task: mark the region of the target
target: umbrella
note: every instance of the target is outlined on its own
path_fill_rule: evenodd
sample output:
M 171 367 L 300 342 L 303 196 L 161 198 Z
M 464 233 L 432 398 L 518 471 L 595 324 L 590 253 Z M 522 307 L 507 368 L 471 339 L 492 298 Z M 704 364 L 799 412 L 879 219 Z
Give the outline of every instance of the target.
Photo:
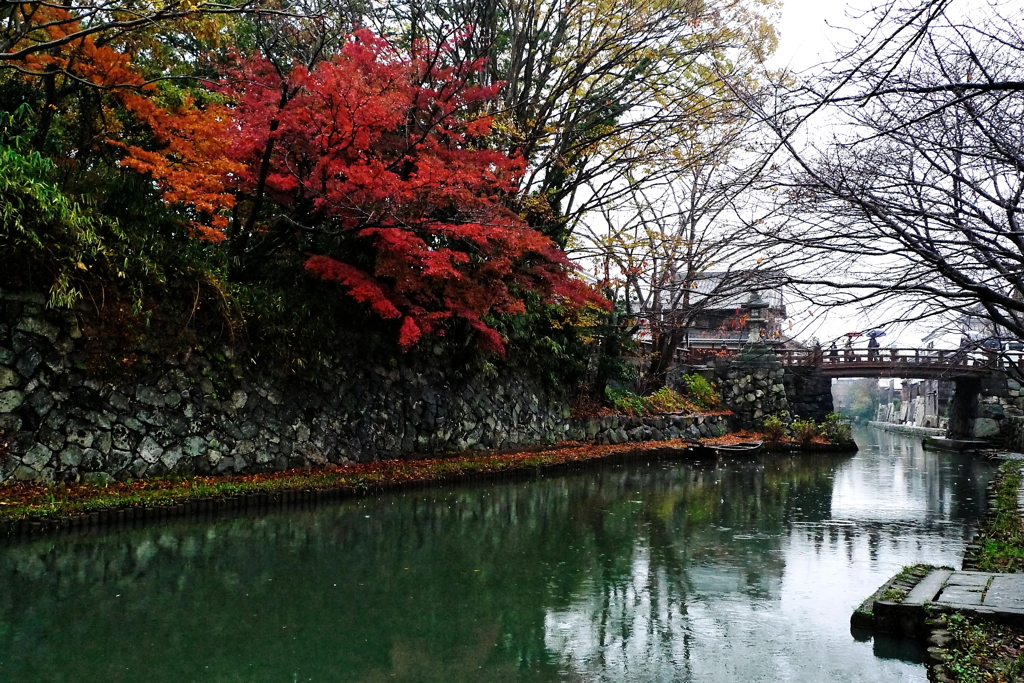
M 862 336 L 862 332 L 849 332 L 851 333 L 846 333 L 844 336 L 852 338 Z
M 872 330 L 867 332 L 867 336 L 873 338 L 882 337 L 880 336 L 885 336 L 885 332 L 881 330 Z

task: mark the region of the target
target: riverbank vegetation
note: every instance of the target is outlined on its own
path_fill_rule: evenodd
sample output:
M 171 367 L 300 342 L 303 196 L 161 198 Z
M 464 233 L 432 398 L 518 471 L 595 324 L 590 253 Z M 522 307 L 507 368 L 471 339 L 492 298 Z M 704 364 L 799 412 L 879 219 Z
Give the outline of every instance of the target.
M 683 375 L 680 382 L 682 393 L 668 387 L 663 387 L 646 396 L 642 396 L 623 388 L 614 389 L 610 387 L 606 388 L 606 397 L 612 408 L 619 413 L 635 416 L 642 416 L 664 414 L 700 414 L 722 410 L 722 399 L 712 384 L 705 377 L 695 374 Z
M 993 623 L 983 619 L 955 614 L 948 617 L 946 626 L 953 640 L 946 646 L 947 658 L 943 668 L 955 683 L 980 683 L 988 681 L 1018 681 L 1024 677 L 1024 630 Z M 1021 461 L 1009 460 L 1002 465 L 996 475 L 992 488 L 988 514 L 976 540 L 978 547 L 973 559 L 974 566 L 978 571 L 997 572 L 1024 572 L 1024 525 L 1018 505 L 1019 491 L 1024 480 Z
M 978 618 L 953 613 L 946 618 L 946 628 L 953 639 L 946 648 L 947 658 L 944 664 L 945 675 L 955 683 L 1016 683 L 1024 678 L 1024 631 Z
M 1001 466 L 994 482 L 989 512 L 977 539 L 978 548 L 974 561 L 978 570 L 996 572 L 1015 572 L 1024 571 L 1024 521 L 1021 517 L 1018 499 L 1019 493 L 1024 477 L 1021 470 L 1021 461 L 1010 460 Z
M 601 402 L 608 381 L 635 379 L 621 356 L 636 329 L 639 311 L 619 316 L 614 273 L 586 280 L 570 258 L 584 216 L 621 206 L 645 183 L 661 187 L 700 162 L 722 169 L 741 144 L 733 140 L 704 160 L 701 141 L 718 125 L 735 132 L 751 120 L 740 101 L 759 87 L 755 72 L 777 42 L 770 21 L 775 2 L 627 3 L 609 12 L 575 0 L 497 9 L 486 3 L 308 3 L 283 10 L 276 2 L 152 5 L 83 2 L 72 7 L 32 1 L 11 6 L 0 33 L 0 287 L 47 292 L 51 307 L 82 306 L 98 370 L 135 363 L 140 347 L 175 350 L 226 345 L 309 373 L 330 358 L 339 327 L 366 337 L 362 346 L 396 359 L 429 339 L 456 368 L 502 361 L 521 367 L 570 392 L 584 386 Z
M 558 467 L 573 467 L 626 457 L 687 457 L 687 449 L 694 445 L 732 444 L 761 439 L 763 435 L 750 432 L 738 432 L 696 442 L 682 439 L 603 445 L 568 443 L 537 450 L 503 454 L 472 454 L 416 460 L 389 460 L 332 467 L 316 470 L 291 470 L 248 475 L 239 475 L 157 478 L 119 482 L 112 479 L 93 483 L 49 485 L 29 482 L 7 484 L 0 488 L 0 521 L 27 519 L 62 519 L 104 510 L 173 506 L 191 501 L 263 494 L 279 494 L 291 491 L 311 491 L 342 490 L 354 495 L 386 487 L 464 479 L 468 477 L 526 473 Z
M 849 422 L 838 412 L 831 412 L 820 424 L 811 419 L 791 419 L 788 413 L 767 416 L 762 422 L 765 441 L 774 444 L 798 444 L 806 446 L 813 443 L 844 444 L 853 443 L 852 428 Z

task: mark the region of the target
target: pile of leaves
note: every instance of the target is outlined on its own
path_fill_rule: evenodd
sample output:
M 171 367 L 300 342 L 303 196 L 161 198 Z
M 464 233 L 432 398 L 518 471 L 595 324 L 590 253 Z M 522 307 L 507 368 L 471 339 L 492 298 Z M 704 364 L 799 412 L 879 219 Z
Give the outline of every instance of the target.
M 946 647 L 949 657 L 944 666 L 958 683 L 1006 682 L 1013 683 L 1024 680 L 1024 631 L 959 614 L 952 614 L 947 619 L 947 627 L 954 640 Z
M 701 444 L 712 445 L 732 445 L 757 441 L 765 441 L 764 433 L 748 430 L 740 430 L 735 432 L 731 432 L 721 436 L 717 437 L 701 439 Z

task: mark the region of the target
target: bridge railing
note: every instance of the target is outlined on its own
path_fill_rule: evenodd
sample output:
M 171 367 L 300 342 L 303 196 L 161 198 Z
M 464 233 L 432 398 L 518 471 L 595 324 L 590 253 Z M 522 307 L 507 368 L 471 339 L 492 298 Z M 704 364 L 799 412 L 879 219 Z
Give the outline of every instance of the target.
M 1024 351 L 1000 351 L 981 349 L 954 349 L 883 348 L 871 349 L 859 348 L 855 349 L 840 348 L 834 350 L 828 349 L 816 350 L 776 349 L 776 355 L 784 365 L 805 365 L 860 364 L 885 365 L 908 364 L 971 368 L 1001 368 L 1011 366 L 1021 367 L 1024 357 Z

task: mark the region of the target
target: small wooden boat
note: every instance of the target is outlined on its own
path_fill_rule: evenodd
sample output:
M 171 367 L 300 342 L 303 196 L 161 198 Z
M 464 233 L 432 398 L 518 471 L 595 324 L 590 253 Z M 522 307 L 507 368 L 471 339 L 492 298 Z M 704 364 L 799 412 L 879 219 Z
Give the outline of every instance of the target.
M 691 446 L 691 453 L 698 457 L 717 457 L 727 455 L 755 455 L 762 449 L 763 441 L 751 441 L 732 444 L 708 444 L 702 443 Z
M 712 447 L 717 449 L 722 453 L 747 453 L 751 454 L 759 452 L 763 445 L 763 441 L 758 440 L 756 441 L 742 442 L 734 444 L 729 444 L 713 445 Z

